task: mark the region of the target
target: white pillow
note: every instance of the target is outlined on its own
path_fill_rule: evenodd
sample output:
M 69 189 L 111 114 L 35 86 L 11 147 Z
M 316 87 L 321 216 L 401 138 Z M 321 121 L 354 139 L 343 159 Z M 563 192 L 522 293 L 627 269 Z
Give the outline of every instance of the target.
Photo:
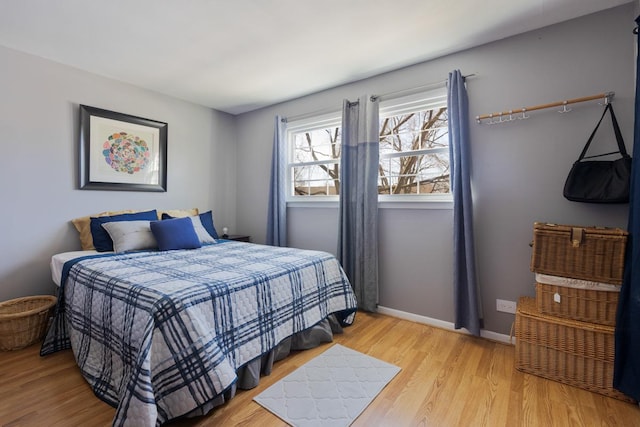
M 216 241 L 207 231 L 202 224 L 202 222 L 199 216 L 190 216 L 189 218 L 191 219 L 196 233 L 201 244 L 205 244 L 216 243 Z
M 118 253 L 135 250 L 156 249 L 158 246 L 156 240 L 151 231 L 150 226 L 150 221 L 146 220 L 135 220 L 133 221 L 119 221 L 109 222 L 101 224 L 103 228 L 107 231 L 113 242 L 114 252 Z

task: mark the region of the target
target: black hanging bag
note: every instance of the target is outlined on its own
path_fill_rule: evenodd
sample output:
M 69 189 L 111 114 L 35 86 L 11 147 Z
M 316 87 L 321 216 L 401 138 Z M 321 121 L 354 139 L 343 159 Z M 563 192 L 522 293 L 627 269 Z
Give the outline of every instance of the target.
M 565 183 L 563 194 L 565 198 L 571 201 L 589 203 L 629 203 L 629 197 L 631 165 L 632 158 L 627 153 L 618 123 L 615 116 L 611 103 L 608 103 L 601 117 L 583 149 L 578 159 L 573 165 Z M 619 151 L 591 156 L 585 155 L 607 111 L 610 112 L 613 127 Z M 606 160 L 592 161 L 587 159 L 619 153 L 623 156 L 616 160 Z

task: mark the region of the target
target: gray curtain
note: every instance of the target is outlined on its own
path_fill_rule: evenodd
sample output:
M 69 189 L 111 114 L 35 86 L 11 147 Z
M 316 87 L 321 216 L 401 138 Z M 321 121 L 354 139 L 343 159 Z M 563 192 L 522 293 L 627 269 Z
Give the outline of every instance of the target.
M 454 202 L 454 293 L 455 325 L 456 329 L 464 328 L 474 335 L 479 336 L 483 323 L 476 272 L 473 225 L 473 211 L 470 172 L 471 157 L 470 152 L 468 102 L 467 94 L 463 77 L 459 70 L 449 73 L 448 84 L 448 127 L 450 142 L 450 169 L 451 183 Z
M 379 135 L 378 102 L 363 95 L 357 102 L 344 101 L 342 120 L 342 139 L 340 173 L 339 236 L 338 257 L 354 289 L 358 302 L 358 307 L 366 311 L 376 311 L 378 300 L 378 191 L 377 186 L 379 158 Z
M 286 121 L 280 116 L 276 116 L 275 121 L 271 173 L 267 225 L 267 233 L 266 244 L 276 246 L 287 246 L 287 226 L 286 203 L 286 143 L 285 139 Z

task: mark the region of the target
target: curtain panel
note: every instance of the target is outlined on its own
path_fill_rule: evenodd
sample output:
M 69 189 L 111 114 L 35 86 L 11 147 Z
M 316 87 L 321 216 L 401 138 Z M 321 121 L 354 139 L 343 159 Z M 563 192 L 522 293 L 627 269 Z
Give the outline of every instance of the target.
M 620 290 L 615 333 L 615 353 L 613 387 L 640 402 L 640 162 L 640 75 L 637 67 L 640 67 L 640 57 L 637 53 L 634 139 L 630 194 L 628 225 L 629 238 L 627 244 L 623 283 Z M 636 23 L 640 26 L 640 16 L 636 18 Z M 640 34 L 636 45 L 640 46 Z
M 476 272 L 473 224 L 473 209 L 470 173 L 471 163 L 469 128 L 468 99 L 463 76 L 458 69 L 449 74 L 447 85 L 448 93 L 448 127 L 450 143 L 450 174 L 454 205 L 454 295 L 455 325 L 456 329 L 464 328 L 474 335 L 479 336 L 483 323 Z
M 339 232 L 338 257 L 354 289 L 358 302 L 358 307 L 366 311 L 376 311 L 378 302 L 378 195 L 379 135 L 378 102 L 367 96 L 361 96 L 357 102 L 344 101 L 342 119 L 342 138 L 340 172 L 341 176 L 339 211 Z
M 286 168 L 287 164 L 286 153 L 286 139 L 285 141 L 286 121 L 280 116 L 276 116 L 275 120 L 271 172 L 267 224 L 267 229 L 266 244 L 274 246 L 287 246 L 287 224 L 286 201 Z

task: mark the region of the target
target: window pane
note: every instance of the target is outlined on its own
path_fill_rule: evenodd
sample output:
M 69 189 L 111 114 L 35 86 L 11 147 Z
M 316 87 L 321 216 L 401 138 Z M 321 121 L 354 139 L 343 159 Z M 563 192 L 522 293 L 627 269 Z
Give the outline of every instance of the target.
M 449 158 L 448 153 L 434 153 L 409 156 L 395 157 L 382 160 L 379 175 L 379 194 L 421 194 L 450 193 L 449 174 Z
M 380 121 L 380 151 L 381 157 L 379 171 L 379 194 L 417 194 L 450 193 L 449 176 L 449 159 L 448 150 L 441 150 L 448 148 L 447 110 L 445 106 L 432 109 L 382 117 Z M 428 152 L 439 148 L 441 152 Z
M 340 155 L 340 127 L 327 128 L 297 133 L 293 134 L 294 148 L 294 162 L 298 163 L 327 160 L 339 159 Z
M 293 191 L 295 196 L 316 196 L 335 195 L 339 194 L 339 163 L 327 163 L 327 164 L 304 166 L 296 166 L 292 167 L 292 173 L 294 185 Z

